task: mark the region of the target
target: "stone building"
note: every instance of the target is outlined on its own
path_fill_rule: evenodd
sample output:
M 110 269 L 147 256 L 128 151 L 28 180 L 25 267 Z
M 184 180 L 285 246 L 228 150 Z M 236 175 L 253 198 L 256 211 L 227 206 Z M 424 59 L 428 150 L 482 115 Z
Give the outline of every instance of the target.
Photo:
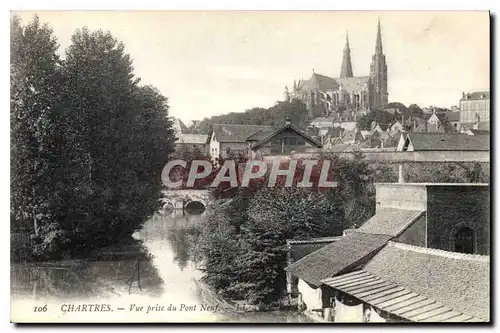
M 207 143 L 210 155 L 214 159 L 221 157 L 225 158 L 232 154 L 240 154 L 248 157 L 252 159 L 262 159 L 268 156 L 289 156 L 292 154 L 309 154 L 322 148 L 322 144 L 297 127 L 292 124 L 287 120 L 283 125 L 278 128 L 274 128 L 270 126 L 252 125 L 218 124 L 213 124 L 208 135 Z
M 441 322 L 486 322 L 490 320 L 489 274 L 490 234 L 490 189 L 488 184 L 478 184 L 389 183 L 376 185 L 376 214 L 357 229 L 344 229 L 344 236 L 336 239 L 287 266 L 288 282 L 297 286 L 289 286 L 289 290 L 296 290 L 306 310 L 320 321 L 351 322 L 384 322 L 388 321 Z
M 346 38 L 341 69 L 339 77 L 335 78 L 312 72 L 312 76 L 307 80 L 294 81 L 292 91 L 285 86 L 284 99 L 289 100 L 293 98 L 299 99 L 306 104 L 310 112 L 318 111 L 325 115 L 344 113 L 350 114 L 360 110 L 383 109 L 388 103 L 388 81 L 386 60 L 383 52 L 381 28 L 379 20 L 377 30 L 375 52 L 372 57 L 369 74 L 365 76 L 353 76 L 353 72 L 350 51 L 349 40 L 346 34 Z
M 460 113 L 460 123 L 461 127 L 464 127 L 476 125 L 476 129 L 480 129 L 489 130 L 490 112 L 490 92 L 474 92 L 472 93 L 463 93 L 459 103 Z

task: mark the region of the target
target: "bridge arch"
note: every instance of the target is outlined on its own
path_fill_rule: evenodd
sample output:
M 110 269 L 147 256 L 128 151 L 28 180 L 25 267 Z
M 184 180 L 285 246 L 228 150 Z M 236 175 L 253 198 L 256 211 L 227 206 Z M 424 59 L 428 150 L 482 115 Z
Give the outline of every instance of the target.
M 184 212 L 185 212 L 190 215 L 200 215 L 204 213 L 206 209 L 206 202 L 205 202 L 198 200 L 189 200 L 184 206 Z
M 179 211 L 181 210 L 185 213 L 192 215 L 196 215 L 203 214 L 206 210 L 211 201 L 210 194 L 209 190 L 182 189 L 180 190 L 170 190 L 164 191 L 164 202 L 168 202 L 171 203 L 174 209 Z

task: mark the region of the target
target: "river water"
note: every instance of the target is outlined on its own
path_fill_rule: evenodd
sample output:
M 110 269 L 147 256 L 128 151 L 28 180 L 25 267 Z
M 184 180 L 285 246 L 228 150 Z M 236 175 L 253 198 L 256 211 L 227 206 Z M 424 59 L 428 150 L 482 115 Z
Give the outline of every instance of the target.
M 145 223 L 144 227 L 134 235 L 134 240 L 105 249 L 100 250 L 94 257 L 87 260 L 75 260 L 46 263 L 19 263 L 11 264 L 11 321 L 18 322 L 264 322 L 309 322 L 308 318 L 293 312 L 262 312 L 238 313 L 228 312 L 214 306 L 203 298 L 198 284 L 201 274 L 189 257 L 189 246 L 194 227 L 203 222 L 203 215 L 183 215 L 176 212 L 167 216 L 157 215 Z

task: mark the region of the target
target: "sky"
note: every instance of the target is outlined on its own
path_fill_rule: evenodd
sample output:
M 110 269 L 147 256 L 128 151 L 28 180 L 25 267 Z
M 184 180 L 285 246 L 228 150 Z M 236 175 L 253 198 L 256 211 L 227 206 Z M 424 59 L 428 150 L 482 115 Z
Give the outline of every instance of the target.
M 291 88 L 294 79 L 308 79 L 314 72 L 334 77 L 339 77 L 346 32 L 348 31 L 354 76 L 369 75 L 370 62 L 375 48 L 377 18 L 380 18 L 384 51 L 388 68 L 389 102 L 416 103 L 422 107 L 431 105 L 445 107 L 457 104 L 463 92 L 490 90 L 490 28 L 489 13 L 483 11 L 234 11 L 36 11 L 42 22 L 49 23 L 58 39 L 61 55 L 69 45 L 71 36 L 76 29 L 86 26 L 92 30 L 108 30 L 119 40 L 123 42 L 134 63 L 134 71 L 143 84 L 155 85 L 169 100 L 170 115 L 188 123 L 192 120 L 233 112 L 242 112 L 253 107 L 269 107 L 282 98 L 285 85 Z M 26 24 L 36 12 L 16 12 Z

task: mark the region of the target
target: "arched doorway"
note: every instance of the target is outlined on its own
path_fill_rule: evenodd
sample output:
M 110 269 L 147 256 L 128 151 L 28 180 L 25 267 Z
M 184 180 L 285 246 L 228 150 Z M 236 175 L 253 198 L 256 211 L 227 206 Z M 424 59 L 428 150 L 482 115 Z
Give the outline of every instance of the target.
M 474 254 L 475 250 L 474 232 L 471 228 L 467 227 L 462 227 L 457 230 L 454 236 L 454 251 L 457 252 L 470 254 Z
M 205 210 L 205 206 L 202 202 L 198 201 L 190 201 L 185 205 L 184 210 L 187 213 L 191 215 L 198 215 L 202 214 Z

